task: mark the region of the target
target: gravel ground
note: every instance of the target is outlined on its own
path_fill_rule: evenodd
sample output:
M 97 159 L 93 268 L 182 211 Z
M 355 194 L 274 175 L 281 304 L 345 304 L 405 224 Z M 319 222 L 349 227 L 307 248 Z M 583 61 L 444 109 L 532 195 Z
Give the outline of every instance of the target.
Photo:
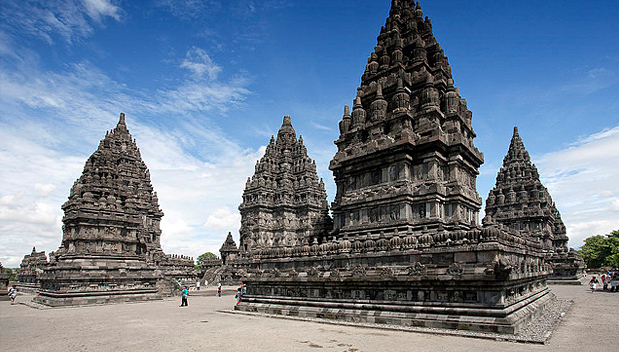
M 615 351 L 610 341 L 619 329 L 619 293 L 589 292 L 588 286 L 555 286 L 550 288 L 558 298 L 551 310 L 527 329 L 529 338 L 544 337 L 553 315 L 561 316 L 561 311 L 570 306 L 545 344 L 519 343 L 500 336 L 486 336 L 482 339 L 431 329 L 420 331 L 330 324 L 235 314 L 228 314 L 236 302 L 232 292 L 220 298 L 214 296 L 214 291 L 200 292 L 200 296 L 189 296 L 189 307 L 179 307 L 180 299 L 76 308 L 35 309 L 22 304 L 12 305 L 7 302 L 0 302 L 0 341 L 5 349 L 15 351 L 215 351 L 343 351 L 347 352 L 368 351 L 493 351 Z M 24 303 L 30 296 L 18 296 L 18 302 Z

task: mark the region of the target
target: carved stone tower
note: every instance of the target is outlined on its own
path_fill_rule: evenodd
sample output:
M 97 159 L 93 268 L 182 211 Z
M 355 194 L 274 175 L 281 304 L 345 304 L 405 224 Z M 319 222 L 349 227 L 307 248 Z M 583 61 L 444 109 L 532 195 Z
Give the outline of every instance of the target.
M 240 249 L 243 252 L 274 247 L 288 247 L 301 244 L 326 235 L 331 228 L 327 198 L 323 181 L 317 175 L 315 162 L 307 154 L 307 150 L 303 143 L 302 136 L 297 139 L 289 116 L 284 116 L 283 122 L 276 139 L 272 137 L 264 155 L 256 165 L 254 176 L 248 179 L 243 195 L 243 201 L 239 208 L 241 214 Z
M 231 232 L 229 232 L 225 241 L 220 249 L 221 260 L 224 265 L 227 264 L 230 260 L 234 260 L 239 253 L 239 249 L 237 247 L 236 243 L 233 238 Z
M 531 161 L 518 132 L 518 128 L 514 126 L 514 131 L 508 151 L 503 161 L 503 165 L 497 174 L 496 185 L 489 193 L 486 205 L 484 222 L 495 222 L 503 224 L 528 236 L 539 238 L 547 251 L 567 251 L 567 242 L 566 229 L 548 191 L 541 183 L 537 169 Z
M 161 298 L 158 286 L 163 275 L 151 261 L 155 258 L 162 260 L 166 258 L 160 246 L 161 231 L 159 225 L 163 213 L 159 208 L 157 197 L 150 182 L 149 172 L 125 123 L 125 115 L 121 114 L 117 125 L 100 143 L 98 148 L 86 162 L 82 175 L 72 186 L 68 201 L 61 207 L 65 213 L 63 220 L 63 236 L 60 248 L 55 252 L 50 253 L 50 262 L 39 277 L 40 285 L 39 295 L 34 298 L 35 302 L 51 306 L 84 305 Z
M 486 203 L 484 224 L 500 223 L 520 233 L 524 237 L 539 240 L 553 265 L 554 276 L 564 276 L 575 277 L 584 267 L 584 263 L 578 254 L 572 251 L 568 253 L 566 229 L 559 212 L 548 191 L 541 182 L 538 170 L 532 162 L 519 134 L 518 128 L 514 126 L 514 131 L 507 154 L 503 160 L 503 165 L 497 174 L 495 187 L 490 191 Z M 565 267 L 566 260 L 573 262 L 568 265 L 574 270 Z M 573 271 L 570 275 L 565 273 Z M 573 259 L 567 260 L 568 256 Z
M 476 225 L 482 201 L 476 190 L 476 177 L 484 156 L 473 145 L 474 134 L 471 124 L 472 113 L 454 85 L 448 60 L 433 34 L 430 19 L 425 18 L 418 3 L 394 0 L 392 4 L 389 16 L 378 37 L 378 42 L 370 56 L 353 104 L 352 113 L 346 105 L 340 125 L 340 136 L 336 143 L 338 150 L 329 167 L 334 173 L 337 191 L 332 207 L 335 225 L 341 236 L 380 229 L 404 228 L 404 231 L 443 228 L 449 230 L 468 230 Z
M 157 195 L 151 184 L 149 171 L 142 160 L 140 152 L 125 123 L 125 115 L 121 114 L 119 123 L 113 130 L 107 133 L 97 149 L 86 162 L 82 175 L 73 185 L 68 201 L 62 207 L 65 213 L 61 249 L 62 253 L 107 253 L 143 255 L 161 252 L 160 239 L 160 223 L 163 213 L 159 207 Z

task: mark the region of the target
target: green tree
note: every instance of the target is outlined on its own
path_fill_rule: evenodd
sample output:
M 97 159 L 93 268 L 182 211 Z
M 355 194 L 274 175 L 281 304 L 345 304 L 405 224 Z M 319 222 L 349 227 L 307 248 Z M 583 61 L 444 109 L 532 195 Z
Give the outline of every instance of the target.
M 589 268 L 598 268 L 605 266 L 619 267 L 619 230 L 616 230 L 607 235 L 597 235 L 585 239 L 585 243 L 581 248 L 580 253 Z
M 197 265 L 201 267 L 206 262 L 213 259 L 219 259 L 219 257 L 211 252 L 207 252 L 202 254 L 197 257 Z
M 12 281 L 18 281 L 19 278 L 17 274 L 17 270 L 16 269 L 8 268 L 4 268 L 5 271 L 9 277 L 9 280 Z
M 607 265 L 612 266 L 619 269 L 619 230 L 615 230 L 610 233 L 607 237 L 608 237 L 608 242 L 610 249 L 611 253 L 607 259 Z

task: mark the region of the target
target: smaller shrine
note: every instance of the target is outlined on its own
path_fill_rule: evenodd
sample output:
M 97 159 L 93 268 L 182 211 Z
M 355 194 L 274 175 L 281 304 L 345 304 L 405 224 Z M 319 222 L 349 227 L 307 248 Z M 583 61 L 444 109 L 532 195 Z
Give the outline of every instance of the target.
M 20 268 L 18 272 L 19 276 L 19 280 L 18 284 L 21 291 L 28 292 L 36 292 L 40 286 L 39 277 L 43 270 L 43 269 L 48 263 L 47 257 L 44 250 L 37 252 L 35 247 L 33 247 L 32 252 L 24 256 L 20 265 Z
M 497 175 L 495 187 L 490 191 L 486 203 L 484 224 L 498 223 L 520 233 L 523 237 L 539 241 L 543 246 L 547 261 L 552 264 L 552 272 L 548 279 L 558 282 L 580 284 L 578 277 L 582 274 L 585 265 L 583 260 L 577 252 L 572 249 L 568 250 L 568 236 L 560 214 L 548 191 L 541 182 L 537 168 L 531 161 L 530 157 L 519 134 L 518 128 L 514 126 L 514 131 L 507 154 L 504 158 L 503 165 Z
M 272 135 L 263 157 L 256 163 L 254 176 L 248 178 L 243 195 L 243 201 L 239 208 L 241 214 L 240 245 L 241 252 L 260 252 L 279 247 L 289 247 L 311 243 L 313 239 L 325 237 L 332 228 L 332 221 L 329 215 L 329 207 L 324 182 L 318 177 L 315 161 L 309 157 L 301 135 L 298 140 L 289 115 L 285 115 L 276 140 Z
M 221 260 L 224 265 L 228 263 L 229 261 L 237 258 L 239 254 L 239 250 L 237 247 L 236 243 L 233 238 L 231 232 L 229 232 L 225 241 L 220 249 Z
M 51 306 L 70 306 L 155 299 L 173 293 L 177 288 L 177 281 L 196 282 L 200 272 L 194 268 L 193 257 L 165 254 L 161 248 L 160 239 L 161 235 L 160 222 L 163 215 L 150 179 L 150 173 L 142 158 L 136 142 L 130 134 L 125 122 L 125 114 L 121 113 L 117 126 L 107 133 L 97 149 L 86 161 L 83 172 L 71 189 L 69 197 L 63 206 L 63 237 L 59 250 L 50 253 L 50 260 L 35 277 L 41 285 L 34 302 Z M 27 262 L 32 260 L 32 253 Z
M 6 272 L 1 262 L 0 263 L 0 292 L 4 293 L 7 292 L 9 285 L 9 276 Z M 9 299 L 8 298 L 5 294 L 1 294 L 3 300 Z

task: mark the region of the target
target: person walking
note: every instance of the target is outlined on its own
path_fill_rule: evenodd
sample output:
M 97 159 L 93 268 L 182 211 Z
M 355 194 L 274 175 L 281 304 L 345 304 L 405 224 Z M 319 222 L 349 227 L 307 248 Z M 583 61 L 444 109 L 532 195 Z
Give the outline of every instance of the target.
M 242 297 L 242 287 L 239 287 L 237 290 L 237 292 L 235 296 L 236 299 L 237 297 L 237 303 L 236 303 L 237 305 L 241 303 Z
M 222 285 L 220 281 L 218 281 L 217 286 L 217 296 L 220 297 L 221 297 Z
M 15 284 L 8 290 L 8 294 L 9 296 L 11 301 L 11 305 L 13 305 L 16 299 L 18 292 L 18 291 Z
M 184 306 L 188 306 L 188 290 L 187 286 L 184 286 L 182 291 L 182 295 L 181 307 Z
M 200 291 L 200 280 L 197 280 L 196 285 L 196 290 L 199 291 Z

